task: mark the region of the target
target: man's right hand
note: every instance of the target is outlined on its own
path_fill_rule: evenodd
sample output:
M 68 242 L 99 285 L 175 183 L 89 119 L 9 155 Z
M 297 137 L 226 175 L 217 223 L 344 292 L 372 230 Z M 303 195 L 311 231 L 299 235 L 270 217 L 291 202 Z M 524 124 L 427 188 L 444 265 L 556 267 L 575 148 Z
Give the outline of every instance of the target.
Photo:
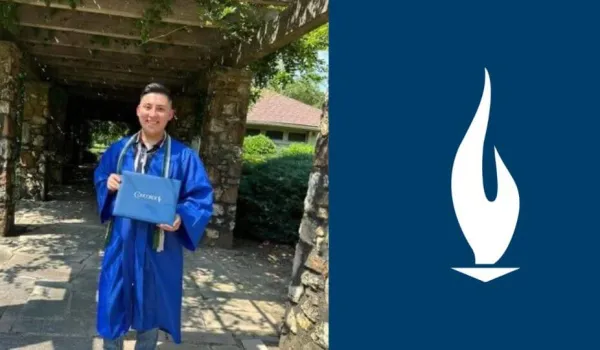
M 107 189 L 108 187 L 109 191 L 114 192 L 118 190 L 120 186 L 121 180 L 121 179 L 120 175 L 114 173 L 110 175 L 107 182 Z

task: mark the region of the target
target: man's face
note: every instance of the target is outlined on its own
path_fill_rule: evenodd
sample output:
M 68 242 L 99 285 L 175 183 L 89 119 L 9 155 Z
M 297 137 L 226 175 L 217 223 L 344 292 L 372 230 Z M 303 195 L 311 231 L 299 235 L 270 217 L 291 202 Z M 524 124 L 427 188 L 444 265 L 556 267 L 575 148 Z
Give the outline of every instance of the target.
M 173 112 L 170 101 L 165 95 L 157 93 L 150 93 L 143 96 L 137 108 L 137 114 L 141 126 L 145 133 L 149 135 L 155 135 L 162 134 L 164 131 L 168 122 L 173 118 Z

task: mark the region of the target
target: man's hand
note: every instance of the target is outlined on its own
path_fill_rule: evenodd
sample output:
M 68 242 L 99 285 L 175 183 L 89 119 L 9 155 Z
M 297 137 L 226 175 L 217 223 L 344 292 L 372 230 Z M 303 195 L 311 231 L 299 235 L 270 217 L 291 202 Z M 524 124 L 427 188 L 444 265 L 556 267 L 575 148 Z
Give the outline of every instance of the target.
M 121 180 L 121 179 L 120 175 L 114 173 L 110 175 L 107 182 L 107 189 L 108 187 L 109 191 L 114 192 L 118 190 L 120 186 Z
M 177 231 L 179 228 L 181 224 L 181 219 L 179 215 L 177 213 L 176 216 L 174 223 L 172 225 L 168 225 L 162 224 L 158 225 L 158 227 L 165 231 L 172 232 Z

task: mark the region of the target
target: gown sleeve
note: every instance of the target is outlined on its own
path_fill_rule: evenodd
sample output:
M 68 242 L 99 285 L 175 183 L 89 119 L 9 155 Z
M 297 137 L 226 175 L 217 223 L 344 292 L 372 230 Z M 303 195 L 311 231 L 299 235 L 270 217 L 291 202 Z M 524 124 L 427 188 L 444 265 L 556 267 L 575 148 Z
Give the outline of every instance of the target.
M 184 158 L 181 196 L 177 208 L 177 212 L 180 217 L 182 222 L 177 235 L 183 246 L 190 251 L 195 251 L 213 214 L 213 189 L 204 167 L 198 155 L 194 152 L 187 150 Z
M 99 216 L 102 224 L 105 222 L 111 217 L 112 213 L 111 209 L 114 201 L 115 194 L 108 191 L 107 182 L 109 175 L 116 172 L 117 163 L 117 159 L 119 151 L 114 143 L 104 152 L 94 172 L 94 184 L 96 192 L 96 196 Z

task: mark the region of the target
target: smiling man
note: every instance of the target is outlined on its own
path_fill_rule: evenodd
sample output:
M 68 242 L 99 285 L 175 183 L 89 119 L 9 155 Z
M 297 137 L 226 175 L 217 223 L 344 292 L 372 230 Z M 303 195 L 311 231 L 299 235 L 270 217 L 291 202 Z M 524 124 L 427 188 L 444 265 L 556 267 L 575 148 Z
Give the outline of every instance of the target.
M 181 342 L 180 320 L 182 299 L 183 249 L 195 250 L 212 215 L 213 191 L 204 167 L 197 153 L 182 143 L 171 138 L 165 129 L 174 114 L 170 92 L 163 86 L 152 82 L 143 91 L 136 111 L 142 129 L 131 137 L 124 138 L 111 145 L 103 155 L 94 173 L 94 179 L 101 222 L 108 222 L 105 251 L 101 267 L 98 290 L 97 331 L 104 339 L 104 349 L 122 349 L 124 335 L 131 329 L 136 330 L 136 350 L 156 349 L 159 329 L 169 333 L 176 344 Z M 119 189 L 121 180 L 120 174 L 126 170 L 181 180 L 181 189 L 176 211 L 176 220 L 170 225 L 157 225 L 111 215 L 116 194 Z

